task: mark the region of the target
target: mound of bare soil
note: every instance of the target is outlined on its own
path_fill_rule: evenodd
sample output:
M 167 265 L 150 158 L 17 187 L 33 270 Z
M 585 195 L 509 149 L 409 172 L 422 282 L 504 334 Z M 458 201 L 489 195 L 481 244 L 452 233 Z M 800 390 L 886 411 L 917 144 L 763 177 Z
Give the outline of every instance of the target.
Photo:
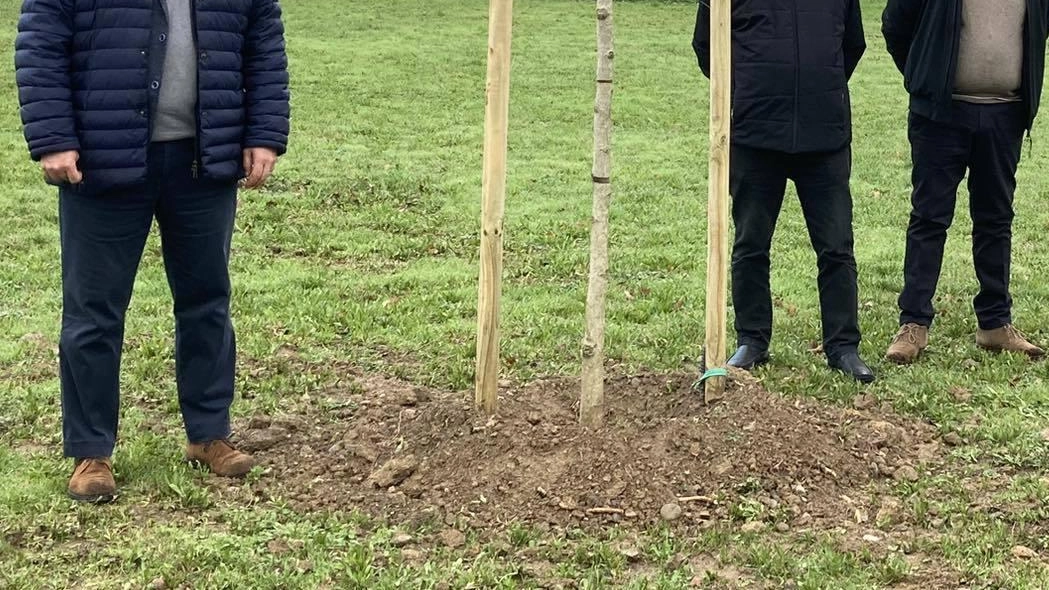
M 255 452 L 269 472 L 255 487 L 256 494 L 285 499 L 303 510 L 359 510 L 398 524 L 464 520 L 486 528 L 513 521 L 554 527 L 620 524 L 642 528 L 662 520 L 692 526 L 724 519 L 761 519 L 781 527 L 850 519 L 872 499 L 866 488 L 879 478 L 916 479 L 921 464 L 939 456 L 932 427 L 877 410 L 832 407 L 770 394 L 746 376 L 736 374 L 724 401 L 706 407 L 688 375 L 649 375 L 611 378 L 607 388 L 608 416 L 606 428 L 592 432 L 577 425 L 578 381 L 549 380 L 503 389 L 499 414 L 490 420 L 475 413 L 468 393 L 434 391 L 385 377 L 355 375 L 356 386 L 326 393 L 320 409 L 305 416 L 257 417 L 238 426 L 240 444 Z

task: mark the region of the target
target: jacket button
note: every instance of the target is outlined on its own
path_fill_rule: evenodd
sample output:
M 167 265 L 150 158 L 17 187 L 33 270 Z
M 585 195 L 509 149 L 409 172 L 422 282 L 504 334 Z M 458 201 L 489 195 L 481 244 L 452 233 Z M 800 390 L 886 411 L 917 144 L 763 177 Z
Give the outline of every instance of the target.
M 151 84 L 150 88 L 151 87 L 154 91 L 160 88 L 160 82 L 156 80 L 154 80 Z
M 200 59 L 203 61 L 207 60 L 208 57 L 207 52 L 203 51 L 200 54 Z
M 146 110 L 142 109 L 143 110 L 139 110 L 139 115 L 142 117 L 146 117 L 147 115 L 147 114 Z
M 162 32 L 159 36 L 159 41 L 163 43 L 164 42 L 166 41 L 167 37 L 167 35 L 163 33 Z

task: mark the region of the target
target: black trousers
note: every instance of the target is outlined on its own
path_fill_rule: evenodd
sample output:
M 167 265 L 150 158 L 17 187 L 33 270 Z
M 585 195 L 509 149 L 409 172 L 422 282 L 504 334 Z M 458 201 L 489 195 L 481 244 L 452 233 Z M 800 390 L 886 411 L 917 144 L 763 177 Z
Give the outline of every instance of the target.
M 852 221 L 853 206 L 849 183 L 851 172 L 851 147 L 829 153 L 788 154 L 733 145 L 731 155 L 731 193 L 733 197 L 732 212 L 736 231 L 732 259 L 732 291 L 738 344 L 767 348 L 772 336 L 772 302 L 770 288 L 770 250 L 788 179 L 795 183 L 813 247 L 817 255 L 818 281 L 823 328 L 824 349 L 828 356 L 856 351 L 861 339 L 858 321 L 858 292 Z
M 951 123 L 940 123 L 912 113 L 909 120 L 909 136 L 912 147 L 913 175 L 912 211 L 907 236 L 903 289 L 899 299 L 900 322 L 931 326 L 935 315 L 933 300 L 941 271 L 947 233 L 954 216 L 958 186 L 969 171 L 970 213 L 973 224 L 973 258 L 980 289 L 973 302 L 980 329 L 995 329 L 1011 323 L 1012 300 L 1009 292 L 1014 192 L 1026 121 L 1026 110 L 1022 103 L 979 105 L 955 102 Z
M 235 339 L 230 316 L 230 285 L 228 265 L 236 205 L 236 184 L 192 179 L 193 140 L 152 145 L 149 151 L 149 179 L 146 187 L 97 195 L 80 194 L 75 188 L 60 191 L 60 231 L 62 258 L 63 312 L 60 352 L 64 447 L 66 457 L 110 457 L 115 443 L 119 414 L 119 374 L 125 320 L 139 263 L 154 217 L 158 221 L 167 276 L 174 300 L 176 381 L 186 431 L 190 442 L 205 442 L 229 435 L 229 413 L 234 391 Z

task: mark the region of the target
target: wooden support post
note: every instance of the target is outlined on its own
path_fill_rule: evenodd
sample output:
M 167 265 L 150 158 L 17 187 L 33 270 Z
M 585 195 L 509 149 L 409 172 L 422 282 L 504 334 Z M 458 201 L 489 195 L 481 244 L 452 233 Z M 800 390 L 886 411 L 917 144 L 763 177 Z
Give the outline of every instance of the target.
M 729 177 L 731 98 L 731 0 L 709 0 L 711 8 L 711 77 L 709 171 L 708 176 L 708 262 L 707 266 L 705 364 L 707 369 L 724 367 L 726 361 L 728 268 L 729 264 L 728 232 L 729 220 Z M 724 394 L 725 377 L 711 377 L 705 383 L 705 401 L 714 402 Z
M 490 9 L 484 152 L 484 164 L 482 184 L 482 214 L 475 391 L 476 407 L 491 415 L 497 407 L 500 360 L 499 345 L 499 315 L 501 294 L 503 219 L 506 185 L 506 174 L 513 0 L 490 0 Z
M 611 176 L 611 147 L 612 129 L 611 106 L 613 86 L 613 35 L 612 0 L 597 0 L 597 65 L 594 127 L 593 186 L 593 199 L 589 279 L 586 307 L 586 332 L 582 346 L 583 357 L 580 420 L 585 427 L 600 427 L 604 420 L 604 337 L 606 318 L 606 300 L 609 260 L 608 248 L 609 212 L 612 193 Z

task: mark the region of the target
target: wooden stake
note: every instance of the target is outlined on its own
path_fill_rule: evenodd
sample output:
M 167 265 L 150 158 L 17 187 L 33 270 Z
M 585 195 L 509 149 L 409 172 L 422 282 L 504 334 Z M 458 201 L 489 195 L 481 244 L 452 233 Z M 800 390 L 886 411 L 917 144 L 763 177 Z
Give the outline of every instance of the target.
M 706 301 L 706 330 L 705 349 L 706 369 L 724 367 L 726 359 L 728 271 L 729 263 L 728 224 L 731 94 L 731 0 L 711 0 L 711 77 L 709 170 L 708 175 L 708 255 Z M 724 395 L 725 377 L 711 377 L 705 383 L 705 399 L 709 404 Z
M 611 148 L 612 128 L 611 107 L 613 84 L 613 35 L 612 0 L 597 0 L 597 66 L 594 126 L 593 199 L 589 279 L 586 307 L 586 332 L 582 346 L 583 357 L 580 420 L 585 427 L 600 427 L 604 420 L 604 337 L 606 317 L 606 300 L 609 259 L 608 250 L 609 212 L 612 193 L 611 178 Z
M 491 415 L 496 411 L 498 394 L 497 388 L 500 364 L 499 343 L 499 314 L 501 294 L 503 219 L 506 185 L 506 172 L 513 4 L 512 0 L 490 0 L 488 64 L 486 87 L 486 110 L 482 191 L 482 213 L 475 393 L 476 407 Z

